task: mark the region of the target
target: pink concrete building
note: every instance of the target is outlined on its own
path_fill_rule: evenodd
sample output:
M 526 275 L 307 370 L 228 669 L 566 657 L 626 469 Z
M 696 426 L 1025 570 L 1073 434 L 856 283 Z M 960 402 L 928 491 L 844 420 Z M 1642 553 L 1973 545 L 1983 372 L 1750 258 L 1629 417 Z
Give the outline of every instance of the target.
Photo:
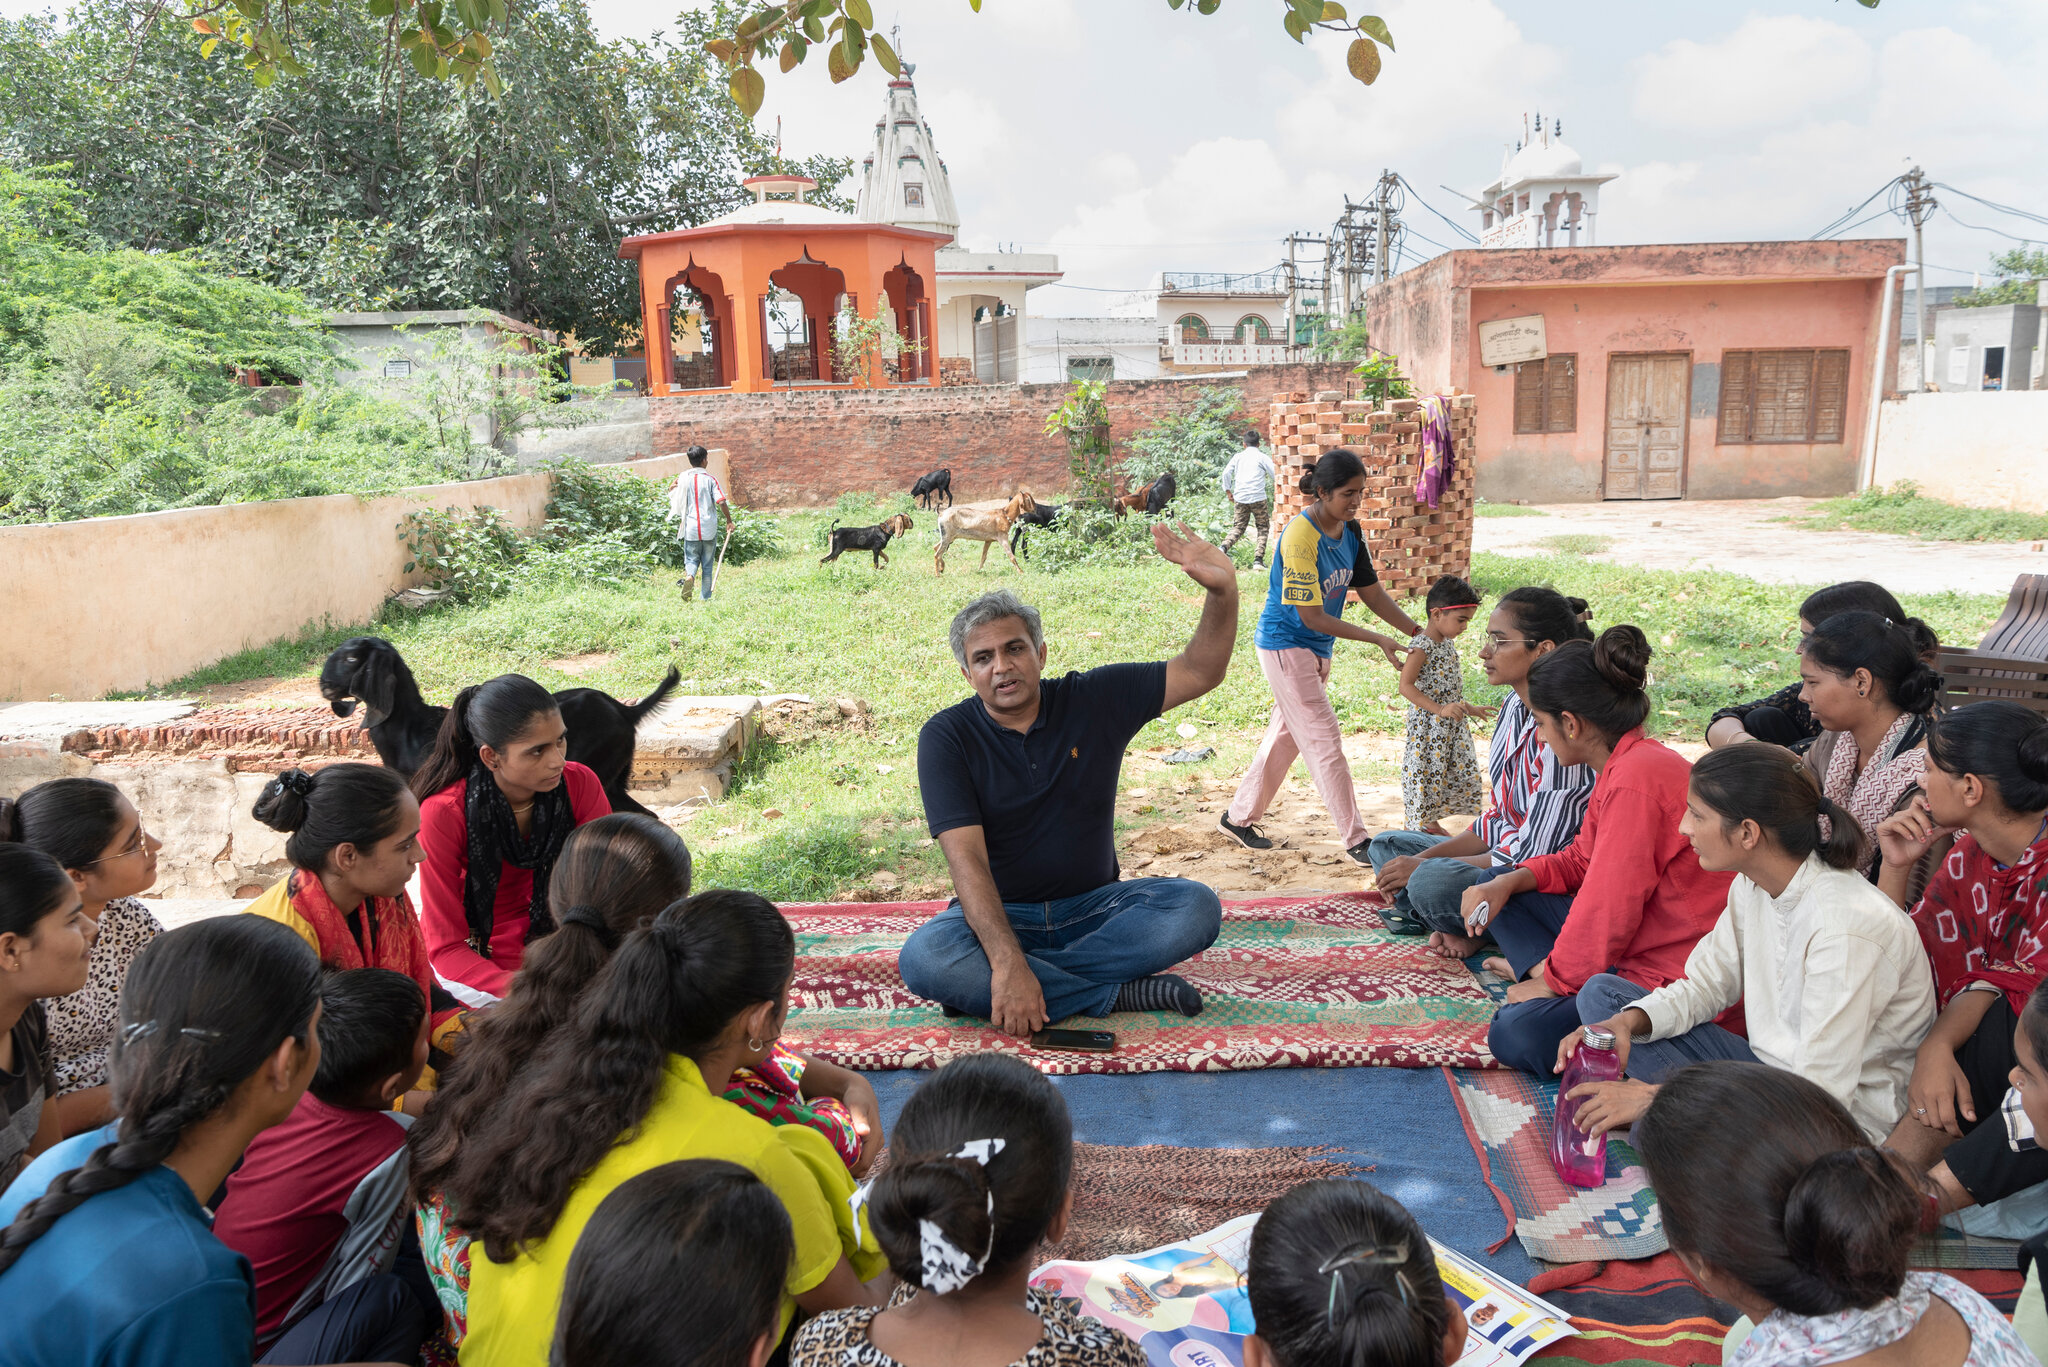
M 1421 393 L 1459 389 L 1477 394 L 1477 493 L 1493 501 L 1557 502 L 1625 498 L 1728 498 L 1842 494 L 1854 489 L 1871 386 L 1885 272 L 1905 259 L 1903 239 L 1453 250 L 1372 289 L 1366 299 L 1372 343 L 1395 356 Z

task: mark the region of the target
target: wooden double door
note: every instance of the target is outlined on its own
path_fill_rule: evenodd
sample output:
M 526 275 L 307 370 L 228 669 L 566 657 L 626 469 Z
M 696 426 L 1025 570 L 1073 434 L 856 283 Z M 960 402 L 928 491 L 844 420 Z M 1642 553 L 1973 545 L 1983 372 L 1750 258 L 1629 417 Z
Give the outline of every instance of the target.
M 1609 356 L 1604 483 L 1605 499 L 1677 499 L 1684 494 L 1684 465 L 1690 374 L 1690 353 L 1622 353 Z

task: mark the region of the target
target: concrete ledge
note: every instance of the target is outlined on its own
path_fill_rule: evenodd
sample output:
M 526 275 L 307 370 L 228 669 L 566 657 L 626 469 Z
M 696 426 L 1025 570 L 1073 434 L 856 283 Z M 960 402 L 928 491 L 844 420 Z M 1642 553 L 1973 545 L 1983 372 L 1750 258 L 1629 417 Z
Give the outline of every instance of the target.
M 315 768 L 344 761 L 379 762 L 357 719 L 338 719 L 326 708 L 201 707 L 189 701 L 28 703 L 0 707 L 0 796 L 15 796 L 32 785 L 58 777 L 98 777 L 114 783 L 135 803 L 151 833 L 163 842 L 155 895 L 180 901 L 252 897 L 285 873 L 284 836 L 256 821 L 250 811 L 270 776 L 294 765 Z M 761 701 L 752 695 L 677 697 L 642 724 L 628 787 L 637 800 L 656 812 L 721 800 L 760 727 Z

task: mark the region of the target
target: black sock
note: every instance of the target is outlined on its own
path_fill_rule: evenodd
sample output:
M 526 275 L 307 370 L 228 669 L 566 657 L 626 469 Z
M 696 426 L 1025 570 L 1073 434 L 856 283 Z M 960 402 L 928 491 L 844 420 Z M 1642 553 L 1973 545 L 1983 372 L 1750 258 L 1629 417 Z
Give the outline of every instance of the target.
M 1183 978 L 1173 974 L 1158 974 L 1124 983 L 1118 990 L 1112 1011 L 1153 1011 L 1170 1010 L 1189 1017 L 1199 1015 L 1203 1009 L 1203 1000 L 1199 992 Z

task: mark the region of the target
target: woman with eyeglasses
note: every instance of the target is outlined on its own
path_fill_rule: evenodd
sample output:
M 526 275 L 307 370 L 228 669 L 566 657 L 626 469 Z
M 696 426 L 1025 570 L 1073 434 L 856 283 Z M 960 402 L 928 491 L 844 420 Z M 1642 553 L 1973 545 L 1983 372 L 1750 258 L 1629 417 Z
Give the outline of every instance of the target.
M 13 801 L 0 798 L 0 840 L 21 843 L 51 856 L 66 870 L 82 901 L 92 959 L 84 988 L 44 1003 L 55 1078 L 56 1115 L 63 1138 L 103 1126 L 114 1117 L 108 1081 L 108 1056 L 118 1018 L 118 995 L 133 960 L 162 929 L 138 897 L 156 883 L 158 841 L 146 831 L 134 806 L 113 783 L 91 778 L 63 778 L 35 785 Z
M 1721 709 L 1712 718 L 1705 739 L 1712 748 L 1753 740 L 1764 740 L 1803 754 L 1824 730 L 1802 696 L 1803 679 L 1796 679 L 1767 697 Z M 1800 654 L 1818 624 L 1837 614 L 1854 611 L 1875 612 L 1894 621 L 1904 621 L 1907 613 L 1890 592 L 1872 581 L 1847 581 L 1818 590 L 1803 600 L 1798 617 Z M 1926 644 L 1929 651 L 1933 650 L 1931 636 Z
M 1388 831 L 1373 839 L 1367 850 L 1379 890 L 1393 897 L 1393 906 L 1382 913 L 1390 929 L 1409 934 L 1429 933 L 1431 951 L 1459 958 L 1476 950 L 1478 942 L 1467 936 L 1460 905 L 1464 889 L 1490 878 L 1492 870 L 1564 848 L 1576 837 L 1594 785 L 1595 773 L 1585 765 L 1561 763 L 1542 740 L 1527 701 L 1530 666 L 1567 641 L 1592 639 L 1585 600 L 1565 597 L 1551 588 L 1528 586 L 1505 593 L 1488 620 L 1480 658 L 1489 684 L 1509 688 L 1493 732 L 1487 763 L 1492 806 L 1463 833 L 1448 838 L 1417 831 Z

